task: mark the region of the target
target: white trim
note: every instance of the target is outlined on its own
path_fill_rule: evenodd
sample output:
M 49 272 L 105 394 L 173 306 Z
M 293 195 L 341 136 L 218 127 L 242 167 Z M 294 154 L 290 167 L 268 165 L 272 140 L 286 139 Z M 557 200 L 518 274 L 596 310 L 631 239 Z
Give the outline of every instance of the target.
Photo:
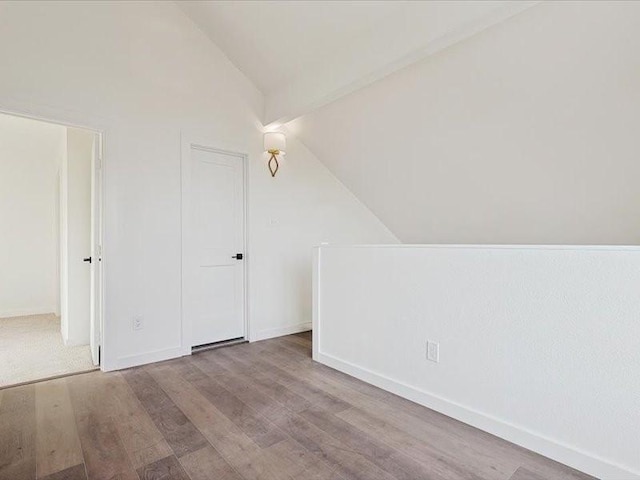
M 22 108 L 12 108 L 4 105 L 0 105 L 0 113 L 17 117 L 43 122 L 70 128 L 74 128 L 86 130 L 103 135 L 105 130 L 104 126 L 90 126 L 84 123 L 81 123 L 69 120 L 59 120 L 52 117 L 56 116 L 60 116 L 58 110 L 47 107 L 43 107 L 44 110 L 50 111 L 52 116 L 44 115 Z M 92 123 L 99 123 L 97 120 Z
M 249 181 L 250 177 L 249 170 L 248 155 L 244 153 L 243 158 L 244 205 L 244 264 L 244 294 L 245 336 L 246 340 L 251 341 L 250 302 L 250 294 L 249 290 L 250 286 L 249 272 L 250 253 L 249 244 L 250 212 L 249 203 L 250 199 L 249 194 L 250 190 Z
M 99 198 L 100 206 L 100 217 L 99 238 L 98 243 L 100 246 L 99 258 L 100 266 L 100 301 L 99 320 L 98 318 L 99 330 L 99 345 L 100 357 L 99 366 L 102 371 L 106 371 L 105 364 L 107 357 L 107 349 L 105 345 L 106 303 L 106 283 L 107 255 L 106 253 L 107 249 L 105 240 L 106 224 L 106 179 L 107 175 L 106 164 L 106 132 L 103 130 L 95 131 L 98 135 L 100 143 L 100 156 L 99 161 L 100 177 L 100 194 Z
M 320 332 L 319 328 L 320 316 L 320 281 L 321 249 L 317 247 L 313 249 L 312 259 L 313 257 L 312 272 L 312 358 L 317 361 L 319 361 L 320 353 Z
M 417 244 L 363 244 L 357 245 L 335 244 L 321 244 L 315 248 L 377 248 L 428 249 L 483 249 L 487 250 L 496 249 L 525 250 L 576 250 L 599 251 L 640 251 L 640 246 L 628 245 L 541 245 L 515 244 Z
M 180 357 L 182 356 L 182 349 L 180 346 L 166 349 L 152 351 L 144 353 L 125 356 L 118 358 L 115 365 L 109 367 L 109 369 L 104 369 L 104 371 L 109 371 L 123 369 L 137 366 L 152 363 L 163 361 Z
M 26 316 L 38 315 L 49 314 L 55 314 L 56 308 L 55 306 L 50 306 L 46 307 L 35 307 L 12 309 L 0 311 L 0 320 L 10 318 Z
M 574 468 L 602 479 L 611 479 L 640 480 L 640 472 L 636 472 L 553 439 L 449 400 L 424 390 L 419 389 L 322 352 L 319 352 L 313 356 L 316 361 L 378 387 L 475 427 Z
M 103 339 L 104 299 L 103 295 L 104 287 L 104 263 L 103 259 L 104 219 L 104 151 L 104 134 L 93 131 L 93 137 L 91 171 L 91 244 L 90 255 L 93 259 L 91 270 L 91 282 L 92 296 L 90 304 L 90 344 L 92 360 L 99 366 L 103 363 L 104 345 Z M 93 221 L 96 216 L 98 220 L 97 224 Z M 95 344 L 97 353 L 93 348 Z M 100 288 L 95 288 L 98 283 Z
M 267 329 L 256 332 L 253 336 L 250 341 L 253 342 L 288 335 L 307 331 L 312 330 L 312 322 L 306 322 L 298 324 L 282 327 Z
M 238 151 L 216 148 L 211 145 L 218 145 L 222 142 L 181 132 L 181 185 L 180 194 L 181 210 L 180 229 L 181 247 L 180 270 L 180 318 L 181 322 L 180 355 L 191 355 L 192 344 L 187 339 L 191 339 L 191 324 L 185 320 L 183 300 L 184 280 L 183 262 L 184 258 L 184 241 L 183 237 L 187 210 L 184 200 L 184 193 L 190 181 L 189 169 L 190 151 L 193 146 L 212 152 L 228 155 L 240 158 L 242 162 L 243 182 L 243 200 L 244 204 L 243 219 L 243 253 L 244 257 L 243 261 L 244 319 L 244 339 L 250 339 L 249 294 L 249 266 L 250 258 L 248 244 L 248 227 L 249 223 L 248 214 L 249 210 L 248 155 Z

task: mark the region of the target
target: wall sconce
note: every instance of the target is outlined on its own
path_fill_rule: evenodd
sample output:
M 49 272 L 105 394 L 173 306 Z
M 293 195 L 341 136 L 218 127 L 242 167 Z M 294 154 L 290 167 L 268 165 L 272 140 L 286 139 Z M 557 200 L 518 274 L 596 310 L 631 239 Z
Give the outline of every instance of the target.
M 286 137 L 284 133 L 278 132 L 268 132 L 264 134 L 264 150 L 270 154 L 271 156 L 268 163 L 268 167 L 271 173 L 272 177 L 275 177 L 277 170 L 278 172 L 279 165 L 277 157 L 279 155 L 285 155 L 286 145 Z

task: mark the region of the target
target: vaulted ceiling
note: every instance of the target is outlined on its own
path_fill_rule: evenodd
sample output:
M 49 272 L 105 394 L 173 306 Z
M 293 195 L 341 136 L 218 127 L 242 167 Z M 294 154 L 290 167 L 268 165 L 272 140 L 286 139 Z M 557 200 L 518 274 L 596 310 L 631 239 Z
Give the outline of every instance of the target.
M 338 50 L 358 36 L 365 34 L 370 26 L 383 22 L 386 17 L 395 13 L 402 6 L 402 2 L 352 1 L 338 2 L 323 2 L 313 1 L 303 2 L 259 1 L 255 2 L 221 1 L 210 2 L 185 1 L 177 3 L 252 81 L 265 94 L 271 93 L 300 74 L 329 52 Z
M 639 244 L 640 238 L 636 205 L 640 205 L 638 149 L 640 62 L 635 45 L 640 44 L 640 2 L 585 2 L 544 2 L 473 37 L 304 116 L 287 125 L 367 207 L 404 243 Z
M 222 49 L 229 58 L 265 95 L 264 124 L 282 123 L 298 117 L 474 34 L 529 7 L 536 2 L 489 0 L 471 2 L 462 0 L 408 1 L 263 1 L 180 1 L 176 4 Z
M 454 1 L 416 2 L 305 1 L 215 2 L 183 1 L 178 4 L 265 95 L 264 125 L 279 124 L 299 139 L 404 243 L 639 243 L 636 212 L 631 206 L 640 204 L 640 194 L 633 181 L 640 176 L 640 165 L 634 157 L 634 129 L 640 104 L 636 86 L 640 83 L 640 65 L 632 45 L 639 43 L 640 2 L 564 2 Z

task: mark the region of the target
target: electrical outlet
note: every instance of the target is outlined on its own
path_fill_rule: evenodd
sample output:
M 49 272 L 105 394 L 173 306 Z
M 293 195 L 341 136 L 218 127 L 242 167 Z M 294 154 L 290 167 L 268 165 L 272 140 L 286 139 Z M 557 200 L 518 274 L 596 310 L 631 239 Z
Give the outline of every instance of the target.
M 426 356 L 427 360 L 437 363 L 439 363 L 439 343 L 431 341 L 427 341 Z
M 143 321 L 142 317 L 138 316 L 133 318 L 133 325 L 132 323 L 133 330 L 141 330 L 143 327 Z

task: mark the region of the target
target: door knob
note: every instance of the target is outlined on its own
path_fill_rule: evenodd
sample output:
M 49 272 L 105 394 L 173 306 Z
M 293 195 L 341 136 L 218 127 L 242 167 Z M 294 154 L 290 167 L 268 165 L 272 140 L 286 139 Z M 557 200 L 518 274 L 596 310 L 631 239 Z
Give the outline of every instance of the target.
M 243 254 L 241 253 L 239 253 L 231 257 L 239 260 L 241 260 L 243 259 Z
M 83 261 L 84 262 L 92 263 L 92 257 L 86 257 L 88 258 L 84 258 Z

